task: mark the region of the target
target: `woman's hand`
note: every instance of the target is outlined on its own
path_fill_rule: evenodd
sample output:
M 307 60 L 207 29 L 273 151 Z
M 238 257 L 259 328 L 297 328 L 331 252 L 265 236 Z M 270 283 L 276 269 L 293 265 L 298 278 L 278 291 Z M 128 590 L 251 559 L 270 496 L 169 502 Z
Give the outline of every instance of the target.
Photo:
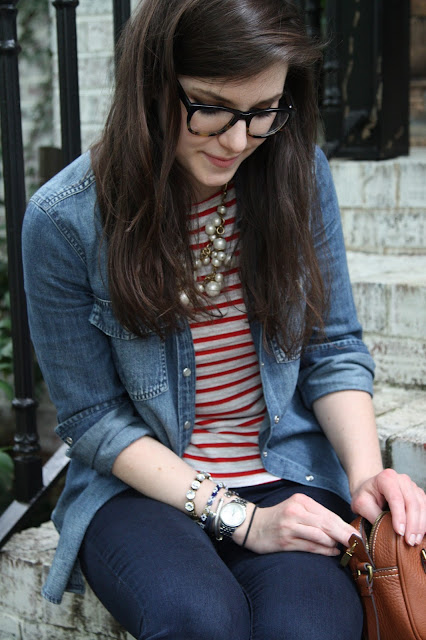
M 292 497 L 272 507 L 260 508 L 256 511 L 245 547 L 258 553 L 264 553 L 282 551 L 305 551 L 329 556 L 338 555 L 337 542 L 347 546 L 349 537 L 357 531 L 331 511 L 304 494 L 294 494 Z M 241 544 L 245 531 L 237 531 L 233 537 L 236 542 Z M 249 521 L 252 510 L 248 514 Z
M 392 521 L 394 529 L 397 533 L 404 536 L 407 543 L 413 546 L 421 543 L 426 530 L 426 496 L 424 491 L 419 487 L 406 474 L 399 474 L 391 469 L 386 469 L 362 483 L 358 489 L 353 493 L 352 504 L 352 510 L 356 513 L 361 515 L 371 522 L 374 521 L 387 504 L 392 514 Z

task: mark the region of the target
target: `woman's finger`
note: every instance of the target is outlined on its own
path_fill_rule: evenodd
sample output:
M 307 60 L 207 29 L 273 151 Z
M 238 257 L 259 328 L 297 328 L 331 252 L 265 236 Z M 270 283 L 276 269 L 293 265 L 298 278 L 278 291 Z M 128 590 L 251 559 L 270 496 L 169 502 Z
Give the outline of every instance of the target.
M 291 515 L 293 520 L 293 529 L 295 533 L 295 537 L 312 540 L 312 536 L 317 537 L 316 541 L 327 545 L 339 542 L 344 545 L 347 545 L 349 538 L 356 530 L 343 520 L 336 514 L 314 500 L 304 494 L 295 494 L 288 502 L 285 506 L 285 511 L 287 516 Z
M 407 486 L 403 490 L 405 500 L 406 516 L 407 522 L 405 540 L 412 546 L 419 544 L 422 540 L 425 533 L 426 525 L 426 499 L 424 491 L 408 478 Z
M 408 535 L 406 504 L 406 496 L 407 490 L 403 491 L 404 479 L 392 469 L 386 469 L 376 476 L 375 480 L 378 490 L 384 497 L 392 514 L 392 519 L 394 530 L 401 535 Z
M 426 503 L 424 491 L 417 486 L 407 474 L 399 474 L 390 469 L 387 469 L 377 476 L 377 483 L 380 490 L 386 498 L 390 510 L 392 514 L 392 520 L 395 531 L 404 536 L 407 543 L 413 546 L 417 543 L 417 539 L 424 536 L 424 513 L 426 509 Z
M 299 551 L 312 553 L 319 554 L 327 556 L 337 556 L 341 554 L 341 551 L 337 548 L 335 544 L 331 546 L 319 544 L 311 541 L 304 538 L 296 538 L 287 546 L 286 551 Z
M 353 510 L 373 522 L 387 503 L 392 515 L 392 521 L 394 529 L 397 533 L 404 536 L 407 543 L 412 545 L 420 543 L 424 535 L 426 524 L 426 497 L 424 491 L 420 488 L 405 474 L 399 474 L 391 469 L 387 469 L 365 482 L 355 495 L 352 504 Z
M 294 530 L 294 539 L 301 539 L 305 540 L 310 543 L 324 547 L 330 548 L 335 547 L 337 543 L 336 538 L 329 535 L 322 529 L 317 526 L 311 526 L 303 525 L 299 524 Z

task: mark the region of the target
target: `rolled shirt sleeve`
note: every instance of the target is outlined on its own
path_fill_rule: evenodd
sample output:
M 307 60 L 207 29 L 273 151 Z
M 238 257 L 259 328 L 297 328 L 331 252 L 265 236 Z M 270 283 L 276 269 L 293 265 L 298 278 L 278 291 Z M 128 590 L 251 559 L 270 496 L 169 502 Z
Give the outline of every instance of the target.
M 298 385 L 305 405 L 310 409 L 315 400 L 329 393 L 350 389 L 361 390 L 373 394 L 374 362 L 362 338 L 362 328 L 357 317 L 348 270 L 338 202 L 328 162 L 321 150 L 317 149 L 316 160 L 316 178 L 324 231 L 314 229 L 315 245 L 323 276 L 330 289 L 329 298 L 329 306 L 325 321 L 325 337 L 316 332 L 302 357 Z

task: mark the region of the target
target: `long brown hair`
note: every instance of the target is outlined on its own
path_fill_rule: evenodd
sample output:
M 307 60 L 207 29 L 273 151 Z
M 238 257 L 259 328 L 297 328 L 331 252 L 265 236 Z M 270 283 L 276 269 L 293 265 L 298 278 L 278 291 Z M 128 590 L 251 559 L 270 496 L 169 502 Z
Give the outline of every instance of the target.
M 188 238 L 188 213 L 194 198 L 189 177 L 174 158 L 181 125 L 181 107 L 177 90 L 177 75 L 211 78 L 241 79 L 255 76 L 277 62 L 289 65 L 286 87 L 297 110 L 296 115 L 283 131 L 265 141 L 240 167 L 236 179 L 240 233 L 240 272 L 250 316 L 262 323 L 266 335 L 275 337 L 290 357 L 306 343 L 315 325 L 320 325 L 325 306 L 324 284 L 320 273 L 311 235 L 311 227 L 318 208 L 315 204 L 314 152 L 317 129 L 317 105 L 314 87 L 314 68 L 320 57 L 320 46 L 308 38 L 297 7 L 289 0 L 142 0 L 121 38 L 115 94 L 102 139 L 92 150 L 92 160 L 96 178 L 98 197 L 108 248 L 108 277 L 113 308 L 120 322 L 136 334 L 143 335 L 147 327 L 164 336 L 167 331 L 179 329 L 183 317 L 191 317 L 204 303 L 194 287 L 192 258 Z M 186 291 L 192 304 L 186 307 L 180 301 L 180 291 Z M 160 103 L 166 125 L 161 128 L 159 119 Z

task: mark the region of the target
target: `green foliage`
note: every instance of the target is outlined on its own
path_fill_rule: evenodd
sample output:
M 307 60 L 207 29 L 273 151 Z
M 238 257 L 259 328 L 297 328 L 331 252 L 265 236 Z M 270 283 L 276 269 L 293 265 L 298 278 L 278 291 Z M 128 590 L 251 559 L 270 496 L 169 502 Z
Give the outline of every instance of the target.
M 11 496 L 14 472 L 13 461 L 5 448 L 0 448 L 0 512 L 8 505 L 11 500 Z
M 6 243 L 3 230 L 0 229 L 0 387 L 7 399 L 11 401 L 13 397 L 12 377 L 13 373 L 13 352 L 11 332 L 10 305 L 10 297 L 8 287 L 8 272 L 6 252 Z
M 20 42 L 26 44 L 21 55 L 25 56 L 29 56 L 28 49 L 31 49 L 33 56 L 45 52 L 45 44 L 40 42 L 36 34 L 35 24 L 40 20 L 49 21 L 49 4 L 48 0 L 33 0 L 30 2 L 20 2 L 18 6 L 19 34 L 19 38 Z

